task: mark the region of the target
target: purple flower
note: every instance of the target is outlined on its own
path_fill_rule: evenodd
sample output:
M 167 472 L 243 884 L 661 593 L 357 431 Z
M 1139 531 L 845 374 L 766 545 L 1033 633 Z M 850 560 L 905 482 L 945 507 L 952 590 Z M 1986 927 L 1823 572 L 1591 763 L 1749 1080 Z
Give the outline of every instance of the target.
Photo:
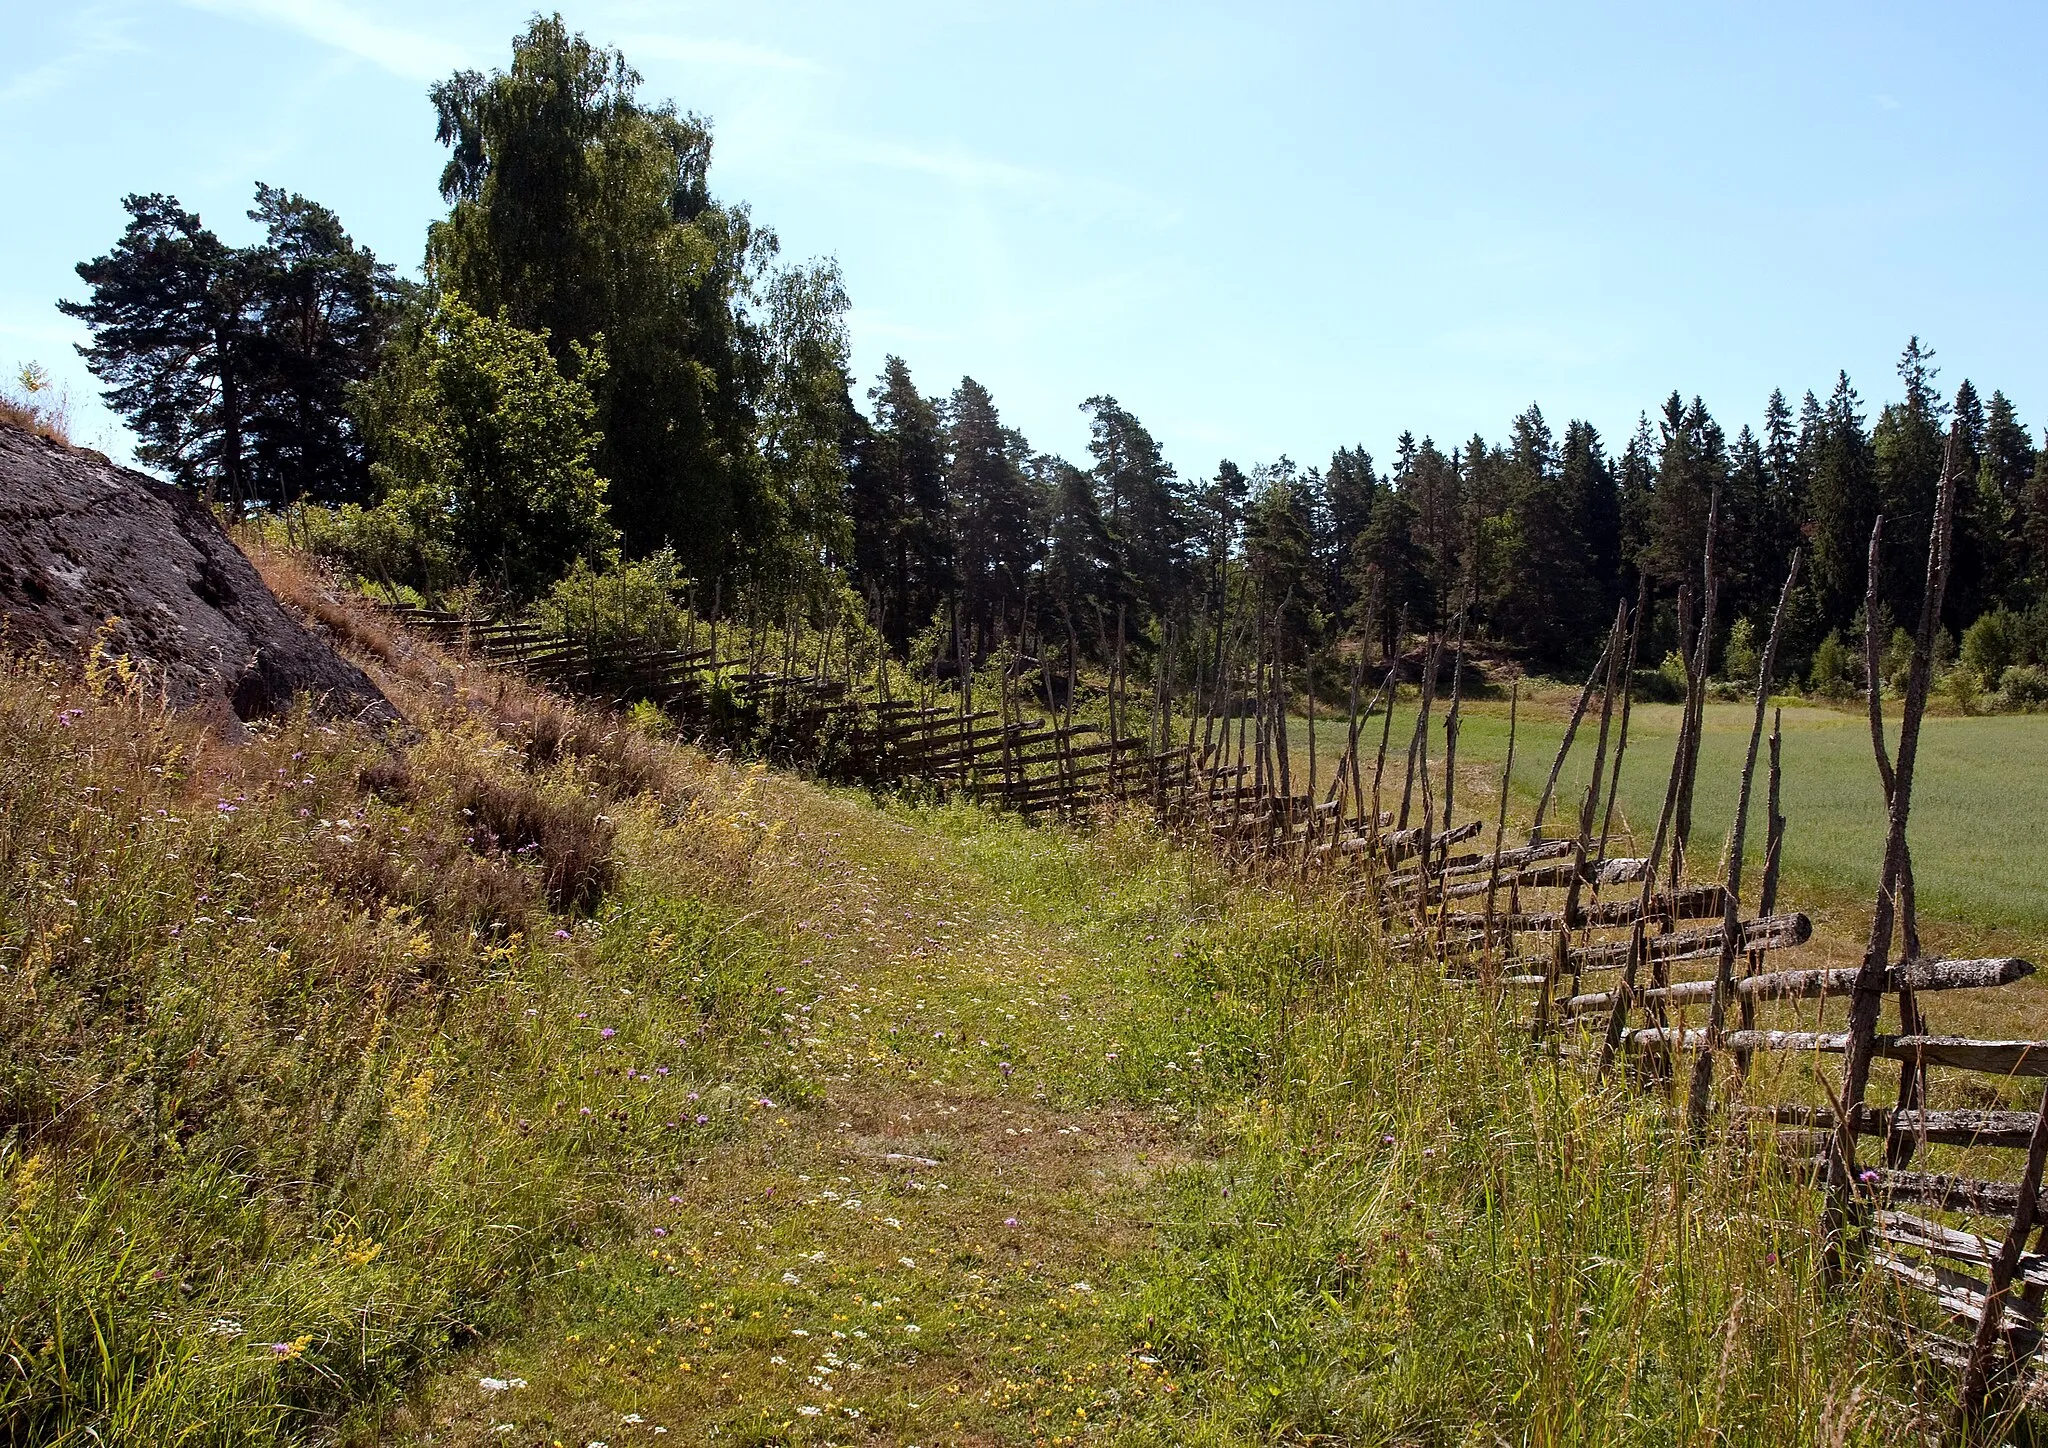
M 1875 1184 L 1880 1180 L 1879 1172 L 1867 1169 L 1859 1173 L 1859 1181 L 1865 1184 Z
M 1014 1216 L 1004 1218 L 1003 1226 L 1014 1228 L 1020 1226 L 1020 1219 Z
M 592 1115 L 592 1109 L 586 1106 L 579 1108 L 579 1114 L 586 1117 Z
M 694 1119 L 696 1124 L 701 1126 L 708 1123 L 708 1116 L 703 1114 L 698 1114 Z
M 610 1027 L 601 1028 L 600 1035 L 602 1039 L 611 1039 L 616 1033 L 615 1029 Z
M 1384 1145 L 1394 1145 L 1396 1141 L 1394 1134 L 1384 1134 L 1382 1140 Z
M 667 1076 L 670 1072 L 670 1068 L 664 1066 L 660 1066 L 655 1069 L 655 1074 L 661 1076 Z
M 567 929 L 561 928 L 557 928 L 553 933 L 554 938 L 561 940 L 567 940 L 571 938 L 570 933 Z
M 652 1229 L 652 1235 L 658 1238 L 664 1238 L 668 1235 L 665 1228 L 658 1226 Z
M 1003 1076 L 1007 1079 L 1012 1075 L 1013 1069 L 1011 1063 L 1007 1061 L 1000 1062 L 1000 1069 Z
M 231 813 L 237 810 L 239 806 L 224 800 L 217 802 L 216 810 L 223 813 Z

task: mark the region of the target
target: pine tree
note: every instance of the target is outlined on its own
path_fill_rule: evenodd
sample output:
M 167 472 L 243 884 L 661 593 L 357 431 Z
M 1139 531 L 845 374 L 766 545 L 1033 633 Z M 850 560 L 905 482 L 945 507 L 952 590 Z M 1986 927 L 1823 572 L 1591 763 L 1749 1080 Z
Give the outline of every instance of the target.
M 95 341 L 80 351 L 92 373 L 106 385 L 104 399 L 138 434 L 137 459 L 162 470 L 178 485 L 238 505 L 251 501 L 250 429 L 260 390 L 255 383 L 257 324 L 251 310 L 259 272 L 250 254 L 230 248 L 171 196 L 156 194 L 124 197 L 129 224 L 113 251 L 75 268 L 93 292 L 89 302 L 61 301 L 58 310 L 89 325 Z
M 250 219 L 265 224 L 265 241 L 247 252 L 254 273 L 252 387 L 256 396 L 249 429 L 250 494 L 261 499 L 287 503 L 302 500 L 330 504 L 365 501 L 369 485 L 367 462 L 352 412 L 354 387 L 373 371 L 396 319 L 401 290 L 390 267 L 353 241 L 334 212 L 297 194 L 259 183 Z

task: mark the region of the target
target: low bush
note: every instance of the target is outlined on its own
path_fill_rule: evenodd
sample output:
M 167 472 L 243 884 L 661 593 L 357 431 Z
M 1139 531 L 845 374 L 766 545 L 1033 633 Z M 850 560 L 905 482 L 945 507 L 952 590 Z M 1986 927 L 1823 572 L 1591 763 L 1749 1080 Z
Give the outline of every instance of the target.
M 2030 712 L 2048 706 L 2048 670 L 2031 664 L 2014 664 L 2005 669 L 2000 680 L 2000 706 L 2008 710 Z

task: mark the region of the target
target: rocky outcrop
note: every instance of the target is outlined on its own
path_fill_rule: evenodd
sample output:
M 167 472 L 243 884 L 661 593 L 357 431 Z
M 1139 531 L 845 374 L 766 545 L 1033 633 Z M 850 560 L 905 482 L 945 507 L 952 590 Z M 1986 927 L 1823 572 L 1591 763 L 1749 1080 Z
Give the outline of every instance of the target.
M 173 706 L 246 721 L 283 712 L 302 694 L 320 715 L 386 722 L 398 716 L 372 681 L 286 611 L 204 505 L 186 493 L 88 452 L 0 423 L 0 646 L 17 651 L 39 649 L 79 664 L 104 634 L 104 652 L 133 659 L 148 690 L 161 691 Z

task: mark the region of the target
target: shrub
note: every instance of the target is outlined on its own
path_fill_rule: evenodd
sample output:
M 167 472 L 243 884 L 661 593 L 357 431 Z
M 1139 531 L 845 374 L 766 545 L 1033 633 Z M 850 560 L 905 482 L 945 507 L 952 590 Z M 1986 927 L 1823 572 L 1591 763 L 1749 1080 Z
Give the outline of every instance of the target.
M 1983 684 L 1976 670 L 1966 665 L 1960 665 L 1949 670 L 1943 678 L 1941 687 L 1958 710 L 1966 715 L 1976 712 L 1982 702 Z
M 1913 637 L 1903 628 L 1895 627 L 1880 658 L 1880 672 L 1884 684 L 1895 692 L 1903 693 L 1908 680 L 1913 651 Z
M 1853 657 L 1844 642 L 1839 630 L 1831 630 L 1815 651 L 1809 677 L 1809 686 L 1812 692 L 1824 698 L 1835 700 L 1847 698 L 1855 692 L 1856 687 Z
M 2019 619 L 2007 609 L 1997 608 L 1981 615 L 1965 632 L 1961 646 L 1961 667 L 1972 670 L 1985 689 L 1996 689 L 2006 668 L 2015 661 L 2019 630 Z
M 1748 618 L 1740 618 L 1732 627 L 1724 655 L 1724 677 L 1741 684 L 1753 684 L 1760 666 L 1755 627 Z
M 2020 711 L 2031 711 L 2048 705 L 2048 671 L 2036 665 L 2014 664 L 2006 668 L 2001 679 L 2000 702 L 2002 708 Z
M 422 599 L 438 597 L 457 585 L 462 579 L 462 560 L 446 540 L 421 527 L 414 515 L 388 502 L 369 509 L 350 503 L 337 510 L 309 508 L 305 517 L 307 548 L 316 555 L 337 564 L 361 580 L 382 586 L 387 595 L 409 590 Z
M 614 564 L 600 571 L 581 557 L 535 606 L 536 618 L 545 629 L 605 652 L 624 648 L 673 649 L 684 647 L 692 637 L 693 621 L 686 607 L 689 582 L 673 550 L 666 547 L 644 559 Z

